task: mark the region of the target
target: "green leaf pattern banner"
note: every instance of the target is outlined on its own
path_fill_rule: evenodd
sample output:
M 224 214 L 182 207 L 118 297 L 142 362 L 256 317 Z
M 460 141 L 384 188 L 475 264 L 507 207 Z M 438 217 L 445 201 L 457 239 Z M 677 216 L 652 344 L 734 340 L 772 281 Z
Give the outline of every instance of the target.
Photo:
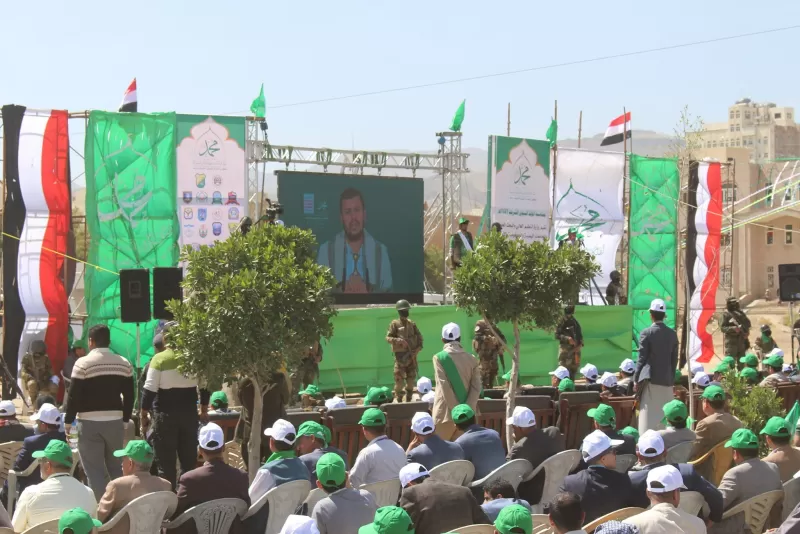
M 657 297 L 663 299 L 667 307 L 666 323 L 671 327 L 675 327 L 677 292 L 675 275 L 677 254 L 677 203 L 679 187 L 679 173 L 676 159 L 652 158 L 630 155 L 629 269 L 628 276 L 628 303 L 633 309 L 633 352 L 637 355 L 639 333 L 651 324 L 649 313 L 650 302 Z
M 85 282 L 88 314 L 87 328 L 102 323 L 111 328 L 112 350 L 136 364 L 136 324 L 123 324 L 120 319 L 120 285 L 117 273 L 122 269 L 165 267 L 175 267 L 179 259 L 179 224 L 175 202 L 177 191 L 175 143 L 176 114 L 172 113 L 146 114 L 93 111 L 90 115 L 85 141 L 85 162 L 87 182 L 86 201 L 87 223 L 91 241 L 88 253 L 88 262 L 103 269 L 87 266 Z M 157 320 L 141 325 L 141 367 L 152 357 L 152 340 Z

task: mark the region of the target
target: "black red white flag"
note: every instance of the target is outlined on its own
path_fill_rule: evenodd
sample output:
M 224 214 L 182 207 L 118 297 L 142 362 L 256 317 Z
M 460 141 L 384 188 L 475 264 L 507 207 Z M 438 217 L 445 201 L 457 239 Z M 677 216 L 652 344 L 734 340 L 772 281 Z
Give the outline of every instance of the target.
M 631 116 L 631 112 L 628 112 L 616 118 L 611 122 L 600 145 L 604 146 L 622 143 L 625 138 L 631 139 L 631 131 L 630 126 Z
M 138 108 L 137 92 L 137 88 L 136 79 L 134 78 L 125 92 L 123 98 L 122 102 L 119 108 L 119 112 L 137 112 Z

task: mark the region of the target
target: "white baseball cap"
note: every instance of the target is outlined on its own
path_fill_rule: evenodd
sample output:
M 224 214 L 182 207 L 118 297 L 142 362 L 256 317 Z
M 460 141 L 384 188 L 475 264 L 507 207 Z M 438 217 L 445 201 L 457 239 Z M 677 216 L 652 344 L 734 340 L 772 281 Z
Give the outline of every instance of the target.
M 315 520 L 308 516 L 294 515 L 289 515 L 279 533 L 280 534 L 320 534 L 320 533 Z
M 592 364 L 587 363 L 584 367 L 580 369 L 580 373 L 587 379 L 596 380 L 599 374 L 599 372 L 596 366 Z
M 784 355 L 784 351 L 779 348 L 775 348 L 765 355 L 765 359 L 767 357 L 777 356 L 783 359 Z
M 447 323 L 442 329 L 442 339 L 450 341 L 453 341 L 460 338 L 460 327 L 455 323 Z
M 430 392 L 432 389 L 432 381 L 428 378 L 423 376 L 418 379 L 417 384 L 417 389 L 420 394 L 424 394 Z
M 635 373 L 636 365 L 633 360 L 628 358 L 623 360 L 620 365 L 619 369 L 627 373 Z
M 425 476 L 429 476 L 428 470 L 422 465 L 418 463 L 410 463 L 401 468 L 399 474 L 399 478 L 401 483 L 401 487 L 405 488 L 409 483 L 417 479 Z
M 34 414 L 30 417 L 31 421 L 39 421 L 46 424 L 55 425 L 61 424 L 62 416 L 57 407 L 49 403 L 44 403 L 41 407 L 38 412 Z
M 600 382 L 603 386 L 611 388 L 617 385 L 617 379 L 614 374 L 609 372 L 605 372 L 600 379 Z
M 264 431 L 264 435 L 287 444 L 289 445 L 293 445 L 296 439 L 296 430 L 293 424 L 288 421 L 282 419 L 278 419 L 273 423 L 272 427 L 268 428 Z
M 651 429 L 642 434 L 639 439 L 637 445 L 637 450 L 642 456 L 650 458 L 664 454 L 665 446 L 662 436 L 656 431 Z
M 346 407 L 346 401 L 339 396 L 335 396 L 325 401 L 325 407 L 329 410 L 344 408 Z
M 428 403 L 431 407 L 434 404 L 435 394 L 432 390 L 422 396 L 421 400 Z
M 693 360 L 690 364 L 690 370 L 693 376 L 700 372 L 704 372 L 704 367 L 702 363 L 694 361 Z
M 697 385 L 701 387 L 706 387 L 711 383 L 711 379 L 705 372 L 699 371 L 693 376 L 692 383 Z
M 507 425 L 511 425 L 523 428 L 536 427 L 536 419 L 534 414 L 529 408 L 522 406 L 516 406 L 511 417 L 507 418 L 506 423 Z
M 562 380 L 568 378 L 569 378 L 570 375 L 569 370 L 562 366 L 560 366 L 555 369 L 556 370 L 551 372 L 548 374 L 555 376 L 559 379 Z
M 613 447 L 618 446 L 625 442 L 622 440 L 611 440 L 606 434 L 599 430 L 595 430 L 583 439 L 581 449 L 581 453 L 584 460 L 588 461 L 596 458 Z
M 791 364 L 787 364 L 785 363 L 782 367 L 782 372 L 785 373 L 789 373 L 793 371 Z M 0 403 L 0 414 L 2 414 L 2 403 Z
M 225 442 L 224 433 L 220 426 L 214 423 L 208 423 L 199 430 L 198 441 L 201 448 L 209 451 L 217 450 L 223 447 Z
M 651 302 L 649 310 L 651 311 L 660 312 L 666 312 L 666 306 L 664 300 L 660 299 L 655 299 Z
M 431 415 L 426 412 L 416 412 L 412 418 L 411 427 L 416 434 L 424 435 L 428 435 L 433 433 L 435 429 L 434 421 Z
M 679 470 L 671 465 L 665 465 L 649 470 L 646 481 L 647 485 L 647 490 L 653 493 L 666 493 L 681 489 L 687 489 L 684 484 Z
M 15 406 L 12 400 L 5 400 L 0 402 L 0 417 L 7 417 L 12 416 L 16 414 Z

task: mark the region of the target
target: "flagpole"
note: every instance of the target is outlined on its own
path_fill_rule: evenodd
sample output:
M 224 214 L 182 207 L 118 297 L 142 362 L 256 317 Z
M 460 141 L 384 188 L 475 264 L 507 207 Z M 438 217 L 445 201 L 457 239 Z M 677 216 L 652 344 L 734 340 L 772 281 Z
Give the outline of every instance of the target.
M 581 148 L 581 144 L 582 126 L 582 109 L 579 114 L 578 136 L 578 148 Z
M 628 169 L 627 138 L 627 112 L 625 107 L 623 107 L 623 140 L 624 144 L 623 157 L 623 198 L 622 200 L 626 226 L 624 237 L 624 246 L 622 247 L 623 255 L 621 259 L 622 279 L 628 281 L 627 277 L 629 264 L 630 224 L 630 182 Z
M 555 199 L 556 195 L 556 186 L 557 164 L 557 138 L 553 140 L 552 155 L 552 195 L 550 217 L 550 227 L 553 232 L 553 235 L 557 237 L 555 233 L 554 224 Z M 558 118 L 557 111 L 558 111 L 557 104 L 557 99 L 554 102 L 554 119 L 557 123 Z M 554 241 L 554 247 L 555 245 L 555 239 Z
M 511 137 L 510 136 L 511 118 L 511 104 L 509 101 L 508 105 L 507 116 L 507 136 Z

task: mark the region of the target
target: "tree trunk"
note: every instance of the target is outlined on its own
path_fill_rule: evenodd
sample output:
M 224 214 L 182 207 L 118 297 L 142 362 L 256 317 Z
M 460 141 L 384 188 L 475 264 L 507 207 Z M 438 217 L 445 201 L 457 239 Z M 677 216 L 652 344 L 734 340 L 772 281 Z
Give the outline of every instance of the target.
M 512 362 L 511 377 L 510 386 L 507 399 L 506 414 L 507 419 L 511 417 L 515 408 L 515 398 L 517 390 L 519 378 L 520 335 L 518 321 L 513 321 L 514 347 Z M 510 451 L 514 443 L 513 429 L 511 425 L 507 425 L 506 434 L 506 442 L 508 451 Z
M 253 407 L 253 412 L 251 415 L 251 422 L 249 446 L 248 457 L 248 473 L 250 482 L 252 483 L 260 466 L 260 451 L 262 435 L 261 423 L 263 408 L 263 394 L 261 390 L 261 386 L 254 375 L 251 378 L 254 394 Z

